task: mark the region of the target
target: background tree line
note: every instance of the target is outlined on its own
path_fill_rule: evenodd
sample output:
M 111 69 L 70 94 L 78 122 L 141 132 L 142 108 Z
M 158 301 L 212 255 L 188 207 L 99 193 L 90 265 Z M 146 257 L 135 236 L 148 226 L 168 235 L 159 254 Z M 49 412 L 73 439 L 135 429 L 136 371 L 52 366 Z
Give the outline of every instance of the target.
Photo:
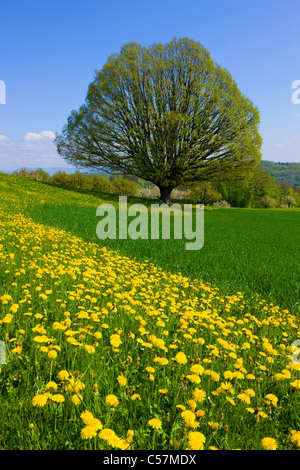
M 211 206 L 260 208 L 291 207 L 300 207 L 300 187 L 276 182 L 275 178 L 261 168 L 261 166 L 257 166 L 248 177 L 241 180 L 229 179 L 218 181 L 208 181 L 183 185 L 173 190 L 171 196 L 171 200 L 180 200 L 184 202 L 199 203 Z M 87 173 L 76 171 L 72 174 L 68 174 L 64 171 L 59 171 L 50 176 L 44 169 L 29 170 L 24 168 L 18 171 L 13 172 L 13 175 L 30 178 L 39 181 L 65 187 L 89 190 L 101 193 L 106 193 L 133 196 L 159 198 L 160 192 L 155 185 L 135 176 L 105 176 L 95 173 Z

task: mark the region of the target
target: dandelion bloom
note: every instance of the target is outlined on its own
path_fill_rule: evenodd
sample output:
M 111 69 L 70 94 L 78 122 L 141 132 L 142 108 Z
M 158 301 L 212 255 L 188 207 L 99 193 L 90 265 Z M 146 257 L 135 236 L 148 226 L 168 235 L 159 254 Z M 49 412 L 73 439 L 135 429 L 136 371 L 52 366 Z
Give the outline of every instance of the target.
M 258 411 L 257 416 L 257 418 L 261 418 L 260 417 L 265 419 L 269 416 L 264 412 L 262 411 Z
M 203 390 L 196 388 L 193 392 L 193 397 L 196 402 L 200 403 L 204 400 L 206 396 L 206 392 Z
M 190 369 L 191 372 L 195 374 L 201 375 L 203 374 L 205 369 L 204 368 L 203 366 L 199 364 L 194 364 L 196 365 L 193 365 Z
M 70 397 L 70 401 L 75 405 L 76 405 L 76 406 L 80 404 L 82 400 L 82 396 L 79 394 L 75 394 Z
M 137 399 L 141 400 L 141 398 L 139 394 L 138 393 L 134 393 L 131 397 L 131 401 L 132 399 L 133 401 Z
M 99 438 L 103 439 L 107 441 L 109 441 L 116 436 L 115 432 L 112 430 L 108 428 L 105 428 L 101 430 L 99 434 L 98 433 Z
M 50 350 L 48 353 L 48 357 L 51 359 L 56 359 L 57 357 L 57 352 L 54 350 Z
M 206 437 L 201 433 L 197 431 L 190 431 L 188 435 L 188 450 L 203 450 L 205 441 L 206 441 Z
M 111 394 L 109 394 L 106 398 L 105 400 L 106 404 L 107 405 L 115 407 L 119 404 L 119 400 L 118 399 L 115 395 Z
M 180 352 L 179 351 L 173 359 L 175 361 L 179 364 L 186 364 L 187 362 L 187 358 L 185 354 L 186 353 Z
M 47 389 L 57 390 L 57 386 L 58 387 L 56 383 L 53 381 L 51 381 L 47 383 L 46 386 Z
M 152 427 L 152 428 L 157 430 L 162 428 L 162 423 L 159 419 L 155 418 L 148 420 L 148 425 Z
M 264 450 L 276 450 L 278 446 L 276 441 L 275 439 L 270 437 L 267 437 L 262 439 L 261 444 Z
M 293 443 L 294 444 L 295 444 L 298 449 L 300 446 L 300 431 L 292 430 L 291 432 L 291 436 L 290 438 Z
M 37 394 L 32 400 L 32 405 L 37 407 L 41 407 L 45 406 L 48 400 L 49 396 L 48 394 Z
M 158 389 L 159 393 L 164 394 L 164 395 L 168 393 L 168 389 L 159 389 L 159 391 Z
M 95 347 L 92 345 L 85 345 L 84 347 L 87 353 L 90 354 L 94 354 L 95 352 Z
M 80 416 L 83 421 L 86 425 L 89 425 L 90 423 L 94 418 L 93 414 L 89 411 L 85 410 L 87 411 L 82 412 Z
M 97 434 L 97 429 L 94 427 L 90 425 L 86 425 L 81 431 L 81 437 L 84 439 L 90 439 L 96 436 Z
M 268 402 L 272 402 L 270 403 L 275 407 L 277 406 L 278 400 L 277 396 L 273 394 L 267 394 L 265 398 L 266 398 Z
M 233 373 L 230 371 L 225 371 L 223 374 L 225 379 L 227 380 L 231 380 L 233 377 Z
M 209 427 L 213 430 L 217 430 L 219 428 L 219 424 L 220 423 L 211 421 L 209 422 L 208 423 Z
M 240 393 L 242 394 L 238 394 L 237 397 L 238 398 L 242 401 L 248 404 L 250 404 L 250 399 L 249 395 L 245 393 Z
M 132 430 L 128 430 L 126 436 L 126 441 L 129 443 L 131 443 L 133 439 L 134 433 L 134 431 Z
M 57 375 L 60 380 L 68 380 L 69 376 L 69 372 L 65 370 L 61 370 Z
M 210 376 L 213 381 L 217 381 L 216 382 L 220 380 L 220 375 L 216 372 L 212 371 L 212 374 L 211 372 Z
M 234 406 L 235 406 L 235 404 L 234 400 L 230 397 L 226 397 L 226 400 Z
M 190 381 L 190 382 L 199 384 L 201 380 L 199 376 L 195 374 L 190 374 L 185 377 Z
M 186 410 L 181 413 L 181 417 L 184 419 L 186 426 L 193 428 L 198 427 L 199 424 L 195 422 L 196 417 L 194 413 L 190 410 Z
M 300 389 L 300 380 L 298 380 L 300 379 L 296 380 L 290 383 L 290 385 L 294 388 Z
M 55 402 L 57 403 L 61 403 L 65 401 L 65 399 L 63 395 L 61 394 L 53 394 L 55 395 L 51 395 L 50 399 Z
M 159 363 L 161 365 L 167 365 L 169 361 L 167 361 L 169 360 L 163 357 L 162 358 L 160 357 L 156 357 L 152 360 L 155 362 Z
M 117 379 L 118 383 L 122 386 L 125 386 L 127 384 L 127 380 L 126 377 L 122 376 L 121 376 L 117 377 Z
M 121 343 L 121 339 L 119 335 L 118 334 L 114 334 L 110 336 L 110 344 L 115 347 L 118 348 Z

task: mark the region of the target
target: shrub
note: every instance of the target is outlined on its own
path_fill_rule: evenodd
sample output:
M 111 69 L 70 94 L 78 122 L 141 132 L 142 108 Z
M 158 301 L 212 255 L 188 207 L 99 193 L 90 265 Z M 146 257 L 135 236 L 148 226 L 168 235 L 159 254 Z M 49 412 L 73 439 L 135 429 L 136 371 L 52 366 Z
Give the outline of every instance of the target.
M 105 177 L 98 175 L 94 175 L 90 177 L 89 181 L 91 189 L 102 192 L 107 193 L 113 193 L 114 191 L 114 187 L 110 180 L 106 177 Z
M 25 168 L 20 169 L 20 170 L 12 172 L 12 175 L 16 176 L 29 178 L 34 180 L 39 181 L 45 182 L 51 180 L 50 175 L 41 168 L 39 168 L 35 170 L 29 170 Z
M 87 176 L 79 171 L 75 171 L 75 173 L 73 174 L 68 175 L 68 179 L 67 181 L 69 186 L 80 189 L 87 188 L 89 179 Z
M 158 187 L 156 186 L 152 186 L 154 187 L 140 187 L 137 194 L 139 197 L 146 198 L 151 198 L 158 199 L 160 196 L 160 192 Z
M 261 200 L 261 204 L 264 208 L 268 208 L 275 207 L 277 204 L 276 200 L 273 198 L 267 195 L 264 195 Z
M 288 207 L 289 208 L 297 203 L 296 202 L 296 201 L 294 197 L 290 195 L 288 195 L 284 198 L 283 203 L 287 205 Z
M 213 207 L 223 207 L 227 208 L 231 207 L 229 203 L 225 200 L 221 200 L 223 201 L 220 201 L 213 203 Z
M 203 204 L 211 204 L 216 202 L 221 201 L 222 195 L 217 191 L 213 188 L 210 182 L 202 182 L 193 187 L 189 196 L 191 201 L 194 201 Z
M 64 171 L 59 170 L 59 171 L 52 176 L 51 181 L 53 184 L 61 186 L 69 186 L 70 184 L 70 179 L 68 174 Z
M 138 184 L 134 181 L 130 181 L 124 178 L 124 177 L 121 177 L 114 179 L 112 183 L 114 192 L 117 194 L 122 195 L 133 196 L 137 195 L 139 188 Z
M 23 177 L 27 177 L 29 178 L 31 173 L 32 172 L 25 168 L 22 168 L 22 169 L 14 171 L 12 173 L 13 176 Z
M 29 177 L 37 181 L 46 182 L 50 181 L 51 178 L 49 174 L 41 168 L 39 168 L 31 172 Z

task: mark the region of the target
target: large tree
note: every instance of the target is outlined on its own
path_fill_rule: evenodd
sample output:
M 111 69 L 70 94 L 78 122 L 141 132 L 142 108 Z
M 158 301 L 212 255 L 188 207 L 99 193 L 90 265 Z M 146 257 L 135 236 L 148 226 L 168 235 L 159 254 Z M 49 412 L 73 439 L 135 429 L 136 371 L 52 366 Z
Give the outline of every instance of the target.
M 94 80 L 89 86 L 85 102 L 77 111 L 72 111 L 61 134 L 56 137 L 57 148 L 60 155 L 77 167 L 91 167 L 117 174 L 131 174 L 152 182 L 160 188 L 161 199 L 168 204 L 172 189 L 190 182 L 243 176 L 260 162 L 260 149 L 262 141 L 258 131 L 259 112 L 250 99 L 242 94 L 230 73 L 212 60 L 209 53 L 200 43 L 184 37 L 166 44 L 157 43 L 147 48 L 135 43 L 124 44 L 119 54 L 112 54 L 101 70 L 96 72 Z

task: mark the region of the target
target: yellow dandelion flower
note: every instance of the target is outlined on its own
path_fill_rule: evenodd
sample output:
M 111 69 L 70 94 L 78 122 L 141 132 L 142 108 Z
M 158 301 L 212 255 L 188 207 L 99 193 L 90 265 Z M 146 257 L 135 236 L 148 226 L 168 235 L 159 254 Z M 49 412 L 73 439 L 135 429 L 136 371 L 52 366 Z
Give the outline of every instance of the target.
M 200 377 L 198 375 L 194 374 L 190 374 L 185 377 L 190 381 L 190 382 L 199 384 L 201 381 Z
M 226 400 L 231 404 L 234 406 L 235 406 L 235 401 L 230 397 L 226 397 Z
M 191 399 L 187 402 L 188 405 L 192 410 L 193 411 L 196 409 L 197 405 L 196 401 Z
M 125 377 L 121 375 L 122 376 L 117 377 L 117 379 L 118 383 L 122 386 L 125 386 L 127 384 L 127 380 L 126 377 Z
M 58 386 L 57 385 L 54 381 L 51 381 L 47 383 L 46 386 L 47 389 L 57 390 Z
M 45 406 L 48 400 L 49 396 L 48 394 L 37 394 L 32 400 L 32 405 L 37 407 L 41 407 Z
M 292 383 L 291 381 L 290 384 L 293 388 L 300 389 L 300 381 L 298 378 L 296 381 L 295 379 Z
M 54 360 L 55 359 L 57 358 L 57 352 L 55 350 L 51 349 L 48 353 L 49 354 L 47 354 L 49 358 Z
M 270 437 L 266 437 L 262 439 L 261 444 L 263 449 L 266 450 L 276 450 L 278 447 L 277 443 L 275 439 Z
M 80 405 L 82 401 L 82 395 L 78 394 L 73 394 L 70 398 L 71 403 L 72 403 L 76 406 Z
M 94 354 L 95 352 L 95 347 L 92 345 L 85 345 L 84 348 L 88 354 Z
M 199 403 L 200 403 L 204 400 L 206 396 L 206 392 L 203 390 L 196 388 L 195 389 L 192 395 L 195 401 Z
M 50 399 L 55 402 L 57 403 L 61 403 L 65 401 L 65 399 L 63 395 L 61 394 L 53 394 L 55 395 L 51 395 Z
M 63 381 L 66 380 L 68 380 L 70 376 L 68 372 L 65 370 L 61 370 L 58 374 L 58 378 Z
M 88 425 L 81 429 L 81 437 L 84 439 L 91 439 L 97 435 L 97 429 L 94 427 L 90 425 Z
M 248 404 L 250 404 L 250 399 L 249 395 L 245 393 L 240 393 L 242 394 L 238 394 L 237 397 L 238 398 L 242 401 Z
M 114 431 L 108 428 L 105 428 L 101 430 L 98 435 L 99 437 L 100 438 L 107 441 L 111 441 L 112 439 L 116 437 L 116 435 Z
M 199 364 L 194 364 L 196 365 L 193 365 L 190 369 L 191 372 L 198 375 L 202 375 L 203 374 L 205 369 L 204 368 L 203 366 Z
M 196 416 L 191 410 L 186 410 L 181 413 L 181 417 L 184 419 L 185 423 L 186 426 L 189 427 L 194 428 L 199 426 L 199 424 L 195 422 Z
M 203 450 L 205 441 L 206 441 L 206 437 L 201 433 L 197 431 L 192 431 L 188 433 L 188 450 Z
M 278 402 L 278 399 L 276 395 L 272 394 L 267 394 L 266 397 L 265 397 L 268 402 L 267 404 L 271 403 L 274 407 L 276 407 Z
M 137 400 L 141 400 L 141 398 L 139 394 L 138 393 L 134 393 L 131 397 L 131 401 L 132 399 L 133 401 L 139 399 Z
M 175 361 L 179 364 L 186 364 L 187 362 L 187 358 L 185 354 L 186 353 L 180 352 L 179 351 L 173 359 Z
M 90 411 L 86 410 L 87 411 L 83 411 L 80 415 L 81 418 L 86 425 L 89 425 L 90 423 L 94 418 L 93 414 Z
M 130 443 L 133 441 L 134 431 L 132 430 L 128 430 L 126 436 L 126 440 L 129 444 Z
M 113 394 L 108 394 L 110 395 L 107 395 L 105 399 L 106 405 L 110 406 L 115 407 L 119 404 L 119 401 L 117 397 Z
M 121 343 L 121 339 L 119 335 L 118 334 L 114 334 L 110 336 L 110 344 L 115 347 L 117 348 L 119 347 Z
M 161 420 L 160 420 L 156 418 L 153 418 L 148 421 L 148 425 L 154 429 L 156 429 L 157 430 L 162 428 L 162 424 Z
M 213 430 L 217 430 L 219 428 L 219 424 L 220 423 L 211 421 L 209 422 L 208 423 L 209 427 Z
M 300 447 L 300 431 L 293 430 L 292 429 L 290 438 L 292 443 L 296 445 L 297 449 L 298 448 Z

